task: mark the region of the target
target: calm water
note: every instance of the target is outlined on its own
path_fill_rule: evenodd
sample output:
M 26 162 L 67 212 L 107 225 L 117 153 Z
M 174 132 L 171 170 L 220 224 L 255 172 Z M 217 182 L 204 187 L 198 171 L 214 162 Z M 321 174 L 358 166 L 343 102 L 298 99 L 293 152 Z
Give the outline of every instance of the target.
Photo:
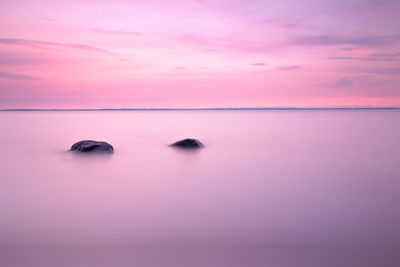
M 400 266 L 400 127 L 400 110 L 341 110 L 282 111 L 118 111 L 0 112 L 0 255 L 0 266 L 42 267 L 53 266 L 115 267 L 136 266 L 191 267 L 320 266 Z M 66 152 L 73 143 L 83 139 L 106 140 L 115 147 L 113 155 L 82 155 Z M 197 151 L 183 151 L 167 145 L 186 137 L 199 138 L 207 147 Z

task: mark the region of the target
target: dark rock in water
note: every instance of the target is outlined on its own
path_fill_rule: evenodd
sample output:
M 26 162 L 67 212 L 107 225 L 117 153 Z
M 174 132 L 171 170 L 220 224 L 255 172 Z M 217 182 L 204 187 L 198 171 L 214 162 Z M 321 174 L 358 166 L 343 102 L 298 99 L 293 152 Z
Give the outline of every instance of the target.
M 85 152 L 105 152 L 112 153 L 114 149 L 111 145 L 105 142 L 99 141 L 88 140 L 84 140 L 76 143 L 71 146 L 70 151 Z
M 186 148 L 200 148 L 205 146 L 202 143 L 196 139 L 185 139 L 178 141 L 171 145 L 175 147 Z

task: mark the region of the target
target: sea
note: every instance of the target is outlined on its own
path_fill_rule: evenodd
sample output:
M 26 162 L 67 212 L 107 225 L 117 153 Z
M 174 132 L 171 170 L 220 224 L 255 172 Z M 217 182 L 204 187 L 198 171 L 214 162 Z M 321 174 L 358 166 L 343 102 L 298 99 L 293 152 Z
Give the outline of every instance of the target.
M 0 267 L 312 267 L 400 267 L 400 109 L 272 109 L 268 110 L 116 110 L 62 111 L 0 111 Z M 88 139 L 108 142 L 115 148 L 112 154 L 79 153 L 68 151 L 73 143 Z M 204 144 L 204 148 L 193 150 L 176 149 L 169 144 L 185 138 L 196 138 Z

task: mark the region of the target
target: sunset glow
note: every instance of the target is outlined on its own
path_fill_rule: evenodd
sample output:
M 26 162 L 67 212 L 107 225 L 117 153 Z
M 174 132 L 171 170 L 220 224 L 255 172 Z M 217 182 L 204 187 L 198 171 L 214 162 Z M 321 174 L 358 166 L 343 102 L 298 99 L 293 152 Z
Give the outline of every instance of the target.
M 100 1 L 0 0 L 0 108 L 185 108 L 202 107 L 363 106 L 400 106 L 400 39 L 399 24 L 400 2 L 396 0 L 348 0 L 308 1 L 285 0 L 278 1 L 200 0 L 195 1 L 171 0 L 130 1 L 126 0 Z

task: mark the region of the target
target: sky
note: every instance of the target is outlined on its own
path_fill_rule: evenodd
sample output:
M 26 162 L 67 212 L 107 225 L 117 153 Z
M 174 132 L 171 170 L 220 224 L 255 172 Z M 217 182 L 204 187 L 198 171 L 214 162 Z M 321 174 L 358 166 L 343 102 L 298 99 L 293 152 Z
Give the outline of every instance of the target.
M 173 108 L 226 107 L 288 107 L 373 106 L 400 106 L 400 0 L 200 0 L 67 0 L 0 0 L 0 108 Z

